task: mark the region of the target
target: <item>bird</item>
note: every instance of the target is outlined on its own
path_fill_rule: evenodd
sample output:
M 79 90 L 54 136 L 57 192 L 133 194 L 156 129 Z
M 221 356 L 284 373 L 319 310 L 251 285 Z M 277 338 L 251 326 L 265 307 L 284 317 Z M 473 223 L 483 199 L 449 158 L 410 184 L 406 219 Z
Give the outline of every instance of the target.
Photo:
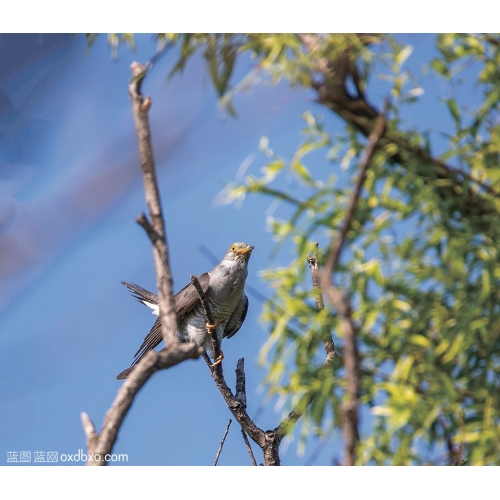
M 248 262 L 254 247 L 242 242 L 232 243 L 223 258 L 210 272 L 206 272 L 198 276 L 198 280 L 205 294 L 212 313 L 219 345 L 223 338 L 230 338 L 238 332 L 244 322 L 248 309 L 249 301 L 244 289 L 245 283 L 248 273 Z M 181 342 L 193 342 L 209 351 L 213 355 L 212 351 L 211 336 L 206 329 L 214 325 L 208 325 L 198 292 L 191 281 L 179 291 L 174 297 L 177 320 Z M 120 380 L 127 378 L 135 366 L 145 354 L 156 347 L 163 339 L 160 318 L 158 317 L 153 326 L 134 356 L 134 360 L 131 366 L 119 374 L 116 378 Z M 153 315 L 159 316 L 159 304 L 157 295 L 135 284 L 122 281 L 137 300 L 151 309 Z M 222 361 L 223 355 L 221 350 L 221 355 L 214 362 L 214 366 Z

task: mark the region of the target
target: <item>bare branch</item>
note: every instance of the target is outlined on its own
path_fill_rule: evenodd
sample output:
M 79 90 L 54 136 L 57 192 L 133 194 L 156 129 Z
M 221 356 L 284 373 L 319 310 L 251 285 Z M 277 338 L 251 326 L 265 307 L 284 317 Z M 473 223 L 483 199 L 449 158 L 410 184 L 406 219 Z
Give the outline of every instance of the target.
M 359 364 L 359 356 L 356 338 L 356 330 L 352 317 L 352 306 L 347 293 L 335 287 L 333 277 L 338 264 L 343 247 L 354 216 L 369 165 L 379 141 L 384 132 L 388 103 L 386 102 L 384 112 L 376 119 L 374 128 L 364 149 L 359 168 L 358 178 L 340 231 L 337 237 L 332 240 L 328 257 L 324 269 L 320 275 L 321 287 L 326 294 L 331 304 L 337 311 L 340 317 L 340 324 L 345 340 L 344 359 L 346 371 L 347 391 L 348 400 L 343 403 L 343 429 L 345 444 L 345 465 L 354 465 L 356 444 L 359 439 L 358 428 L 358 412 L 360 387 Z
M 321 279 L 318 256 L 317 252 L 319 243 L 315 242 L 316 250 L 307 259 L 309 267 L 311 271 L 312 282 L 315 295 L 315 300 L 318 311 L 324 309 L 324 301 L 320 283 Z M 331 332 L 328 331 L 324 333 L 323 341 L 326 354 L 327 355 L 325 364 L 329 364 L 336 355 L 335 347 Z
M 207 356 L 205 360 L 211 372 L 212 376 L 228 407 L 231 412 L 240 425 L 255 442 L 260 445 L 264 443 L 263 431 L 257 427 L 253 421 L 248 415 L 246 409 L 246 405 L 243 405 L 241 401 L 236 398 L 227 384 L 222 374 L 220 376 L 217 369 L 211 367 L 210 361 Z
M 153 244 L 154 244 L 160 239 L 158 234 L 151 225 L 149 221 L 144 213 L 141 214 L 141 215 L 136 218 L 136 222 L 144 229 Z
M 230 424 L 231 426 L 232 421 L 230 418 L 229 421 L 227 425 L 216 455 L 214 466 L 217 466 L 218 461 L 226 438 L 229 430 Z
M 450 433 L 444 417 L 439 417 L 438 421 L 442 427 L 444 436 L 448 451 L 448 459 L 449 465 L 456 466 L 461 466 L 465 464 L 465 460 L 462 460 L 463 448 L 463 444 L 461 441 L 456 448 L 453 443 L 453 439 Z
M 275 430 L 278 437 L 278 447 L 280 442 L 290 431 L 296 422 L 300 419 L 307 408 L 314 401 L 309 395 L 305 395 L 303 398 L 296 406 L 278 426 Z M 319 264 L 316 252 L 314 255 L 309 257 L 308 260 L 312 275 L 313 286 L 315 290 L 316 305 L 319 311 L 324 308 L 323 298 L 320 287 L 319 276 Z M 236 371 L 237 378 L 236 387 L 236 398 L 244 404 L 246 409 L 246 396 L 244 386 L 245 382 L 243 365 L 244 361 L 243 358 L 238 361 L 238 365 Z M 330 364 L 336 355 L 334 343 L 330 332 L 325 332 L 323 341 L 327 355 L 325 365 Z M 212 261 L 216 263 L 216 258 L 205 245 L 200 246 L 202 252 L 209 256 Z M 253 289 L 258 300 L 265 301 L 270 301 L 265 296 Z M 260 414 L 258 411 L 254 418 L 254 423 Z M 279 305 L 275 304 L 275 308 L 284 310 Z M 241 392 L 239 382 L 241 381 L 243 389 Z M 208 357 L 204 360 L 210 365 Z
M 221 365 L 220 363 L 214 367 L 206 353 L 204 353 L 203 357 L 210 371 L 216 385 L 224 399 L 228 408 L 243 430 L 251 437 L 254 442 L 258 444 L 263 452 L 266 465 L 280 465 L 279 452 L 278 454 L 279 442 L 278 435 L 273 431 L 269 431 L 265 432 L 257 426 L 247 413 L 246 402 L 244 364 L 243 358 L 238 361 L 236 371 L 237 379 L 236 388 L 237 396 L 234 395 L 225 381 Z M 203 306 L 206 318 L 208 323 L 212 325 L 213 317 L 204 292 L 200 285 L 196 286 L 197 278 L 191 275 L 191 280 L 195 286 Z
M 246 382 L 244 368 L 244 358 L 240 358 L 237 363 L 236 371 L 236 395 L 235 397 L 242 405 L 245 409 L 247 407 L 246 392 Z
M 85 432 L 87 436 L 87 441 L 91 440 L 93 451 L 89 448 L 89 453 L 93 453 L 99 456 L 99 460 L 89 460 L 86 465 L 106 465 L 105 456 L 111 453 L 119 430 L 138 392 L 155 372 L 172 367 L 188 359 L 196 359 L 201 355 L 202 349 L 193 343 L 188 343 L 166 348 L 159 352 L 153 351 L 148 352 L 131 373 L 121 387 L 111 407 L 106 414 L 101 432 L 94 441 L 93 437 L 90 419 L 82 417 Z
M 277 432 L 281 439 L 289 433 L 295 424 L 303 415 L 314 399 L 310 394 L 305 394 L 294 408 L 280 424 L 277 428 Z M 324 309 L 324 303 L 321 289 L 319 264 L 317 252 L 318 244 L 316 241 L 315 245 L 316 249 L 307 259 L 311 271 L 311 275 L 315 297 L 316 306 L 318 311 Z M 323 342 L 326 354 L 326 359 L 324 365 L 326 368 L 331 363 L 336 356 L 335 345 L 330 331 L 324 333 Z
M 221 355 L 220 343 L 217 335 L 217 331 L 215 325 L 215 321 L 205 294 L 196 276 L 190 275 L 191 282 L 195 287 L 198 293 L 207 322 L 207 331 L 211 336 L 212 348 L 214 359 L 219 359 Z M 215 366 L 211 366 L 211 368 L 215 369 L 222 374 L 222 361 Z M 214 326 L 213 328 L 210 326 Z
M 209 358 L 205 353 L 203 356 L 209 368 L 213 378 L 229 409 L 240 425 L 261 448 L 264 454 L 264 459 L 267 465 L 280 465 L 278 450 L 279 444 L 279 439 L 276 443 L 277 437 L 274 431 L 269 431 L 265 432 L 257 426 L 249 416 L 246 410 L 245 376 L 244 371 L 244 361 L 242 357 L 238 362 L 236 371 L 237 379 L 236 388 L 237 396 L 234 395 L 225 381 L 221 365 L 212 366 Z M 195 286 L 201 300 L 208 323 L 213 324 L 213 317 L 203 289 L 199 285 L 197 278 L 191 275 L 191 280 Z M 214 341 L 213 334 L 212 336 L 212 342 Z
M 257 464 L 250 444 L 246 433 L 245 432 L 243 428 L 241 428 L 241 432 L 247 449 L 247 451 L 252 462 L 253 466 L 257 466 Z
M 131 102 L 137 136 L 141 166 L 143 176 L 145 195 L 151 222 L 148 222 L 144 214 L 138 218 L 138 222 L 146 231 L 152 242 L 156 273 L 160 314 L 163 338 L 166 344 L 173 345 L 179 342 L 178 330 L 173 290 L 173 283 L 169 263 L 169 253 L 158 187 L 151 141 L 151 133 L 148 114 L 151 104 L 150 97 L 144 98 L 141 92 L 141 85 L 147 73 L 148 66 L 135 62 L 131 64 L 132 78 L 128 88 Z
M 137 394 L 151 376 L 158 370 L 167 369 L 188 359 L 197 359 L 204 350 L 193 343 L 181 344 L 178 338 L 178 330 L 170 268 L 167 242 L 154 164 L 148 115 L 151 104 L 151 98 L 143 99 L 140 88 L 148 67 L 134 62 L 131 66 L 132 79 L 129 85 L 129 95 L 131 100 L 137 134 L 145 191 L 151 222 L 150 224 L 144 213 L 136 220 L 145 230 L 152 242 L 158 286 L 160 312 L 163 338 L 167 347 L 159 352 L 149 351 L 134 368 L 120 389 L 110 409 L 106 414 L 101 432 L 98 435 L 91 420 L 85 412 L 81 414 L 83 428 L 87 438 L 87 446 L 90 457 L 86 465 L 107 465 L 106 457 L 110 455 L 117 438 L 119 430 Z
M 81 418 L 82 424 L 87 440 L 87 450 L 93 454 L 99 437 L 96 431 L 93 423 L 89 416 L 85 412 L 81 412 Z

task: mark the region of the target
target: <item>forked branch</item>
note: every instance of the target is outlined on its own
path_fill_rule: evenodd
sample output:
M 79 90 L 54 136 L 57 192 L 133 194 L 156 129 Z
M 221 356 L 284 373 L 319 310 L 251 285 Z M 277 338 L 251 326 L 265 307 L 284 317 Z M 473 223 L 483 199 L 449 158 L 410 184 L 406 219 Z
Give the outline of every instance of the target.
M 97 433 L 89 416 L 85 413 L 81 414 L 83 428 L 86 435 L 89 458 L 87 465 L 107 465 L 119 431 L 136 395 L 152 375 L 159 370 L 167 369 L 188 359 L 198 358 L 204 350 L 194 344 L 181 344 L 178 339 L 178 330 L 166 234 L 156 176 L 148 114 L 151 104 L 151 98 L 142 98 L 141 86 L 149 66 L 133 62 L 131 66 L 132 77 L 129 87 L 129 91 L 136 128 L 145 192 L 151 223 L 143 213 L 136 221 L 144 228 L 152 243 L 157 279 L 160 314 L 163 338 L 167 347 L 159 352 L 150 351 L 134 368 L 120 389 L 111 407 L 106 414 L 101 432 Z

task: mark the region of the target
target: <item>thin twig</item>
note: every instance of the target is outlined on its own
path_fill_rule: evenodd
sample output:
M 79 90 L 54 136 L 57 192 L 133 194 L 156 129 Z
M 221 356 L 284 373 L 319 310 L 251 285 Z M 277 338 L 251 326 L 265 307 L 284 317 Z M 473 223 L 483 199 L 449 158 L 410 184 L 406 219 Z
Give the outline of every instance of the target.
M 443 416 L 438 419 L 443 430 L 444 436 L 448 451 L 448 457 L 449 465 L 455 466 L 459 466 L 464 465 L 462 458 L 463 448 L 463 444 L 462 442 L 458 444 L 457 448 L 455 448 L 451 434 L 449 433 L 449 429 Z
M 310 394 L 305 394 L 277 428 L 277 432 L 281 439 L 291 432 L 295 424 L 303 415 L 315 398 Z M 318 311 L 324 309 L 324 303 L 321 288 L 319 263 L 317 251 L 319 243 L 315 243 L 316 250 L 307 259 L 308 264 L 311 271 L 311 276 L 315 297 L 316 307 Z M 323 342 L 326 354 L 326 358 L 324 364 L 324 369 L 331 364 L 336 355 L 335 347 L 331 332 L 328 331 L 323 334 Z M 322 372 L 318 375 L 321 376 Z
M 246 433 L 245 432 L 243 428 L 241 428 L 241 432 L 250 458 L 253 466 L 257 466 L 257 463 L 253 454 L 253 452 Z
M 311 271 L 311 275 L 315 297 L 316 307 L 319 312 L 324 308 L 324 303 L 320 280 L 320 271 L 318 255 L 318 242 L 314 242 L 315 250 L 307 259 L 308 264 Z M 326 354 L 327 355 L 325 363 L 326 364 L 330 363 L 336 355 L 334 342 L 330 331 L 324 332 L 323 341 Z
M 207 322 L 207 331 L 210 333 L 214 360 L 220 359 L 221 354 L 221 350 L 214 319 L 211 309 L 205 294 L 196 276 L 190 275 L 191 282 L 195 287 L 200 298 L 200 300 Z M 222 362 L 220 362 L 214 366 L 210 362 L 210 368 L 216 371 L 222 375 Z
M 146 216 L 143 212 L 141 215 L 136 218 L 136 222 L 144 229 L 153 244 L 155 244 L 159 239 L 159 235 L 151 225 Z
M 256 444 L 258 444 L 263 452 L 266 465 L 280 465 L 279 452 L 278 454 L 279 443 L 278 434 L 274 431 L 269 431 L 265 432 L 257 426 L 247 413 L 246 404 L 244 364 L 244 359 L 239 359 L 236 370 L 237 380 L 237 393 L 238 397 L 234 395 L 225 380 L 222 369 L 221 364 L 213 367 L 209 357 L 206 352 L 202 355 L 208 367 L 215 383 L 235 419 Z M 203 289 L 195 284 L 196 280 L 191 279 L 196 288 L 202 304 L 205 303 L 205 315 L 208 323 L 210 323 L 213 317 Z
M 214 464 L 214 466 L 217 466 L 218 461 L 226 438 L 229 430 L 230 424 L 231 426 L 232 421 L 230 418 L 229 421 L 227 425 L 218 450 L 216 456 Z

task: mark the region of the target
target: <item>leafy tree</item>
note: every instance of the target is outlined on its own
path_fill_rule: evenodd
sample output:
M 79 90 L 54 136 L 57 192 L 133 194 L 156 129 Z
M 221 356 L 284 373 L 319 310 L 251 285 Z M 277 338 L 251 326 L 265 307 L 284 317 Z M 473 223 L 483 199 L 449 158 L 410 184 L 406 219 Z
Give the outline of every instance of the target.
M 230 113 L 236 113 L 231 100 L 240 87 L 232 78 L 236 61 L 248 52 L 255 62 L 246 85 L 256 73 L 313 91 L 318 103 L 341 119 L 339 128 L 329 128 L 313 113 L 304 114 L 304 139 L 289 160 L 275 153 L 265 137 L 260 143 L 265 165 L 259 174 L 247 176 L 242 184 L 227 186 L 224 200 L 239 203 L 249 194 L 265 196 L 289 206 L 283 218 L 270 218 L 269 227 L 279 246 L 286 242 L 294 244 L 294 257 L 286 268 L 269 268 L 264 275 L 275 293 L 263 307 L 262 318 L 269 329 L 269 340 L 262 348 L 262 361 L 266 363 L 269 391 L 305 413 L 300 420 L 303 437 L 313 432 L 324 436 L 344 428 L 345 421 L 354 417 L 346 411 L 346 401 L 359 407 L 365 421 L 352 457 L 355 464 L 499 464 L 500 451 L 500 274 L 500 39 L 497 35 L 447 34 L 434 36 L 434 52 L 418 76 L 407 69 L 413 50 L 400 36 L 339 34 L 158 34 L 159 44 L 177 47 L 179 58 L 171 73 L 181 71 L 195 53 L 203 53 L 213 85 Z M 436 74 L 441 80 L 436 113 L 448 113 L 451 118 L 448 129 L 433 130 L 433 116 L 420 128 L 406 118 Z M 344 312 L 330 302 L 324 310 L 316 307 L 319 290 L 313 288 L 306 258 L 315 251 L 313 242 L 318 242 L 330 276 L 321 280 L 324 296 L 341 291 L 348 307 Z M 325 365 L 324 339 L 331 331 L 338 356 Z M 378 137 L 369 139 L 382 112 L 384 96 L 389 100 L 386 123 Z M 308 163 L 317 164 L 318 155 L 331 165 L 331 175 L 322 178 Z M 371 144 L 375 149 L 362 180 L 359 173 L 363 150 Z M 292 176 L 297 186 L 292 196 L 284 181 Z M 352 339 L 346 338 L 345 320 L 355 326 Z M 361 191 L 354 205 L 352 193 L 357 182 Z M 346 370 L 348 356 L 353 356 L 354 368 Z M 346 215 L 352 207 L 352 218 L 346 227 Z M 472 89 L 476 102 L 470 103 L 470 92 L 462 89 Z M 332 258 L 338 249 L 338 263 Z

